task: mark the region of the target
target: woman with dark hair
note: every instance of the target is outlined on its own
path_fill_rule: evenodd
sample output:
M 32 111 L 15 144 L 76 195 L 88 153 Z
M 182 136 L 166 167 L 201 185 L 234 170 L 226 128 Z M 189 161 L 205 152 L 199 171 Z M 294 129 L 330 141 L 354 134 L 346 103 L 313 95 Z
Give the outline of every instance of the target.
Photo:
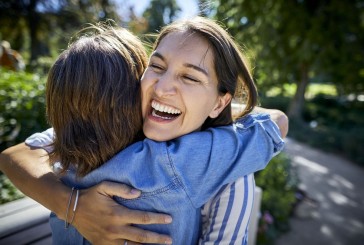
M 248 68 L 240 52 L 229 35 L 215 23 L 203 18 L 197 18 L 192 20 L 173 24 L 162 30 L 154 51 L 141 81 L 142 102 L 143 131 L 147 138 L 164 141 L 189 134 L 173 141 L 159 143 L 147 140 L 134 144 L 118 154 L 105 164 L 91 164 L 81 157 L 79 162 L 75 159 L 67 160 L 67 156 L 74 157 L 72 148 L 85 152 L 82 148 L 91 149 L 76 139 L 81 137 L 88 138 L 83 134 L 77 135 L 78 131 L 89 127 L 98 134 L 99 127 L 107 129 L 108 121 L 94 121 L 107 105 L 113 108 L 118 104 L 113 101 L 108 104 L 101 103 L 85 109 L 80 101 L 90 102 L 94 96 L 87 100 L 82 93 L 75 99 L 70 96 L 69 106 L 59 105 L 50 94 L 72 93 L 73 89 L 63 91 L 59 86 L 52 92 L 52 87 L 47 91 L 48 103 L 54 103 L 68 111 L 74 111 L 70 121 L 60 121 L 60 127 L 54 126 L 55 138 L 51 130 L 41 135 L 35 135 L 28 139 L 29 146 L 47 147 L 54 140 L 51 156 L 60 157 L 63 170 L 71 170 L 61 179 L 70 186 L 76 186 L 81 189 L 92 186 L 103 180 L 121 181 L 142 190 L 141 198 L 134 200 L 115 199 L 120 203 L 131 208 L 170 213 L 175 220 L 172 224 L 165 226 L 145 226 L 157 232 L 166 232 L 172 236 L 176 244 L 195 244 L 200 234 L 200 207 L 215 195 L 220 188 L 241 176 L 252 173 L 264 167 L 275 151 L 279 150 L 282 145 L 276 126 L 264 115 L 252 116 L 248 114 L 256 104 L 256 90 Z M 230 126 L 214 129 L 206 128 L 232 124 L 233 120 L 231 114 L 231 99 L 238 91 L 246 91 L 247 105 L 240 120 L 234 127 Z M 60 242 L 82 240 L 82 236 L 70 228 L 62 233 L 60 219 L 55 217 L 51 220 L 56 240 Z M 74 71 L 68 70 L 66 78 L 58 81 L 81 81 L 75 85 L 85 84 L 84 80 L 73 77 Z M 56 117 L 50 122 L 56 122 L 63 116 L 56 111 L 60 108 L 47 110 L 49 118 Z M 242 239 L 247 230 L 238 231 L 229 239 L 233 241 Z M 74 220 L 75 226 L 82 234 L 83 218 Z M 86 94 L 95 94 L 97 86 L 90 84 L 90 89 Z M 99 97 L 106 98 L 113 93 L 112 87 Z M 90 134 L 89 141 L 97 142 L 99 136 Z M 99 70 L 106 63 L 102 62 L 89 71 Z M 106 67 L 105 74 L 111 74 L 112 69 Z M 61 219 L 67 219 L 67 214 L 59 214 Z M 55 80 L 61 77 L 62 72 L 56 73 Z M 105 129 L 100 135 L 113 133 Z M 73 174 L 84 176 L 82 179 L 74 178 Z M 132 236 L 124 236 L 127 240 L 133 240 Z M 69 49 L 78 49 L 77 43 Z M 278 113 L 277 121 L 282 118 L 282 114 Z M 117 152 L 110 152 L 106 159 Z M 60 56 L 61 64 L 67 64 Z M 62 151 L 69 141 L 69 146 Z M 202 180 L 203 186 L 197 183 Z M 74 129 L 75 125 L 80 128 Z

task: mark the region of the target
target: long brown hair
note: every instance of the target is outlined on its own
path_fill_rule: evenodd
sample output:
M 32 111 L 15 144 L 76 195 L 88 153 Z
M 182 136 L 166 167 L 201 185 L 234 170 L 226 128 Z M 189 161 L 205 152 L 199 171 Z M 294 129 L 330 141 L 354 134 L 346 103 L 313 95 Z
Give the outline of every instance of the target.
M 46 94 L 48 120 L 55 130 L 54 149 L 50 156 L 52 162 L 59 159 L 64 171 L 69 168 L 71 164 L 76 166 L 78 175 L 83 176 L 101 165 L 122 149 L 137 140 L 142 128 L 140 82 L 141 77 L 147 64 L 147 56 L 140 40 L 125 29 L 96 26 L 91 26 L 86 31 L 92 31 L 93 35 L 83 35 L 74 42 L 60 55 L 55 63 L 51 68 L 48 76 Z
M 189 20 L 184 20 L 171 23 L 163 28 L 158 36 L 153 48 L 156 49 L 162 39 L 171 33 L 178 32 L 184 32 L 199 35 L 207 40 L 213 52 L 215 70 L 218 80 L 218 91 L 222 94 L 230 93 L 236 100 L 243 101 L 246 105 L 244 109 L 237 117 L 241 117 L 247 114 L 253 110 L 257 103 L 257 90 L 250 71 L 250 68 L 246 59 L 238 46 L 228 32 L 223 29 L 219 24 L 212 20 L 202 17 L 195 17 Z M 230 102 L 217 118 L 207 118 L 207 119 L 202 127 L 202 130 L 208 127 L 226 125 L 233 122 L 231 103 Z

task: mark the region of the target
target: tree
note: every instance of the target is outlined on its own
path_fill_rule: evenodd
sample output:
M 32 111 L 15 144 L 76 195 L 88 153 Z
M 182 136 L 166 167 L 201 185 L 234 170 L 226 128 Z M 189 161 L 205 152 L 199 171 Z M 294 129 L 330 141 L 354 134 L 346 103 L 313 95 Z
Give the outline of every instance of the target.
M 19 37 L 19 35 L 22 40 L 26 39 L 22 36 L 25 34 L 25 28 L 30 38 L 30 48 L 31 54 L 30 59 L 33 60 L 40 55 L 49 55 L 49 50 L 46 49 L 42 43 L 40 35 L 42 29 L 47 28 L 48 22 L 43 19 L 44 15 L 37 11 L 37 7 L 46 8 L 52 8 L 52 6 L 44 0 L 12 0 L 8 1 L 4 0 L 0 0 L 0 20 L 2 24 L 1 30 L 3 39 L 11 38 L 12 32 L 16 33 L 13 38 Z M 20 45 L 18 43 L 16 46 Z
M 160 28 L 167 24 L 168 24 L 175 20 L 178 14 L 181 10 L 179 6 L 177 4 L 175 0 L 151 0 L 149 7 L 147 8 L 143 14 L 143 16 L 148 22 L 148 27 L 146 31 L 148 33 L 154 33 L 160 30 Z
M 143 17 L 138 16 L 136 15 L 134 10 L 134 6 L 130 6 L 129 9 L 129 14 L 128 29 L 133 33 L 138 35 L 139 34 L 146 33 L 147 27 L 148 29 L 148 24 L 147 20 Z
M 115 3 L 108 0 L 32 0 L 0 0 L 0 30 L 3 39 L 16 43 L 15 47 L 19 49 L 24 47 L 26 40 L 30 40 L 30 61 L 34 61 L 40 56 L 50 56 L 49 41 L 57 28 L 64 32 L 72 32 L 77 29 L 81 28 L 82 24 L 89 23 L 94 23 L 98 21 L 102 21 L 109 18 L 114 19 L 117 23 L 121 20 L 116 11 Z
M 364 87 L 362 83 L 364 76 L 364 65 L 362 59 L 364 55 L 364 6 L 361 0 L 344 1 L 336 0 L 265 0 L 257 0 L 253 1 L 243 0 L 223 0 L 215 2 L 215 8 L 210 12 L 213 17 L 225 23 L 229 30 L 239 42 L 252 49 L 256 58 L 255 75 L 258 81 L 258 86 L 275 85 L 281 86 L 288 82 L 297 84 L 297 90 L 291 102 L 288 113 L 291 118 L 300 119 L 302 114 L 305 92 L 309 82 L 328 82 L 336 84 L 344 92 L 364 93 Z

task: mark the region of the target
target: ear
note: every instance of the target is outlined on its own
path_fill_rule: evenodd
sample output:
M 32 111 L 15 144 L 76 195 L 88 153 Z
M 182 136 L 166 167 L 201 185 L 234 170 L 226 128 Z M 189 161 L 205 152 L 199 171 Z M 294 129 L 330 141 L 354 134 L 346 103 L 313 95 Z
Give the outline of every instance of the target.
M 216 104 L 212 111 L 210 112 L 209 117 L 211 118 L 215 118 L 219 116 L 219 115 L 231 101 L 232 99 L 232 97 L 230 93 L 227 93 L 222 96 L 218 96 Z

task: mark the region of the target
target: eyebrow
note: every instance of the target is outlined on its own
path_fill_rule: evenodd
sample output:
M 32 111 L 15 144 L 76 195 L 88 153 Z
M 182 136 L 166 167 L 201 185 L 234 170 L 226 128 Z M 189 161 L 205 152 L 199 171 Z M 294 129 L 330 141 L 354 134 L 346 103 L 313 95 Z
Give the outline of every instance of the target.
M 154 51 L 151 56 L 151 57 L 155 57 L 154 56 L 159 58 L 163 61 L 165 61 L 165 59 L 162 54 L 158 53 L 159 52 Z
M 188 63 L 184 63 L 183 65 L 188 68 L 191 68 L 202 73 L 207 76 L 208 76 L 208 72 L 204 69 L 198 66 Z M 165 61 L 165 59 L 163 55 L 155 51 L 151 56 L 152 57 L 157 57 L 161 59 L 163 61 Z
M 183 65 L 186 66 L 186 67 L 194 69 L 202 73 L 207 76 L 208 76 L 208 74 L 206 70 L 198 66 L 192 64 L 186 63 Z

